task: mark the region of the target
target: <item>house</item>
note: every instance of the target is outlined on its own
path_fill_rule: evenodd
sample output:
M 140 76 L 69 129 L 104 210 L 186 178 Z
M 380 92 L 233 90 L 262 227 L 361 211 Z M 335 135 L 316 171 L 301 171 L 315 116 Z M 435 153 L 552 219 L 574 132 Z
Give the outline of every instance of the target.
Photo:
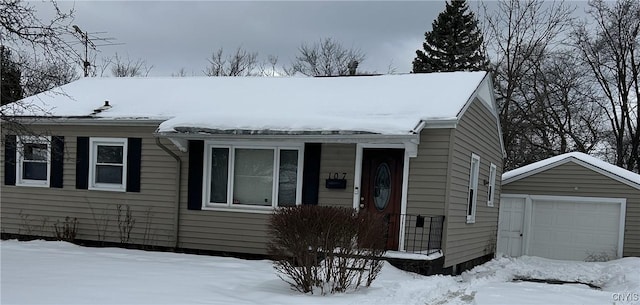
M 268 216 L 278 207 L 304 204 L 335 205 L 384 213 L 389 224 L 388 249 L 424 253 L 440 248 L 444 255 L 441 266 L 453 271 L 491 255 L 495 250 L 502 167 L 503 149 L 490 76 L 485 72 L 455 72 L 447 73 L 315 78 L 292 77 L 288 78 L 227 77 L 209 78 L 85 78 L 7 106 L 3 109 L 32 130 L 32 137 L 3 127 L 2 233 L 52 236 L 52 224 L 68 216 L 78 218 L 77 239 L 107 241 L 237 253 L 266 254 Z M 131 223 L 129 239 L 121 235 Z M 135 223 L 126 222 L 126 207 Z
M 586 154 L 575 152 L 553 157 L 504 173 L 502 179 L 502 187 L 498 251 L 512 256 L 529 255 L 568 260 L 589 260 L 630 256 L 640 256 L 640 175 L 623 169 Z

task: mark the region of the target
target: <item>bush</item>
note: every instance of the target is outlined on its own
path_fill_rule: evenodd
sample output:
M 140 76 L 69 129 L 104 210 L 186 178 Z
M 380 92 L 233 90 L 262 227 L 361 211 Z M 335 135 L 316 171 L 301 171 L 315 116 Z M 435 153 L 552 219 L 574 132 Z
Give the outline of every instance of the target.
M 75 239 L 77 234 L 77 230 L 78 222 L 77 218 L 71 218 L 67 216 L 62 223 L 58 220 L 54 225 L 55 235 L 56 239 L 69 242 L 73 242 Z
M 358 212 L 348 208 L 304 205 L 300 206 L 280 209 L 271 217 L 270 224 L 271 240 L 269 244 L 269 252 L 274 258 L 274 266 L 280 278 L 291 285 L 293 289 L 306 293 L 319 290 L 321 294 L 340 292 L 356 289 L 361 285 L 369 286 L 381 270 L 383 262 L 381 258 L 385 251 L 386 240 L 384 236 L 386 231 L 385 223 L 381 217 L 365 212 Z
M 132 215 L 132 211 L 129 205 L 117 204 L 117 221 L 119 230 L 119 234 L 120 240 L 123 245 L 129 242 L 130 238 L 131 232 L 135 224 L 135 219 Z

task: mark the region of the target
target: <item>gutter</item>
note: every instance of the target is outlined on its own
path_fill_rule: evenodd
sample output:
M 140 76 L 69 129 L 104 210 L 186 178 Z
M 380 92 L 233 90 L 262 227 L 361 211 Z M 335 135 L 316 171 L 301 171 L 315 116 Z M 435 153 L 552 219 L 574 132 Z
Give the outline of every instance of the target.
M 179 232 L 180 210 L 181 182 L 182 172 L 182 161 L 178 155 L 173 152 L 167 147 L 161 143 L 160 138 L 156 137 L 156 145 L 159 147 L 176 160 L 177 171 L 177 175 L 175 180 L 175 191 L 176 189 L 175 198 L 174 226 L 174 242 L 175 240 L 174 249 L 176 249 L 179 247 Z
M 159 132 L 158 132 L 153 135 L 160 137 L 178 139 L 201 140 L 257 140 L 276 141 L 281 140 L 285 141 L 298 140 L 323 143 L 333 143 L 348 142 L 352 143 L 361 142 L 373 143 L 377 142 L 384 143 L 400 143 L 417 139 L 416 134 L 411 133 L 394 135 L 372 134 L 218 134 L 196 133 Z
M 411 132 L 414 134 L 420 134 L 423 129 L 425 128 L 426 122 L 425 120 L 420 120 L 419 122 L 414 128 Z

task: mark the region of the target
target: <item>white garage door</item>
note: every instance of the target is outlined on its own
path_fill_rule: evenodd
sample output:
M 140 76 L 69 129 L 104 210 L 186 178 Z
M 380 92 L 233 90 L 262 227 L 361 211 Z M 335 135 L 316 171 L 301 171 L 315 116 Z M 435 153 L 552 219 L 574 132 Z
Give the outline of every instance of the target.
M 596 255 L 607 252 L 610 256 L 619 256 L 621 233 L 621 212 L 621 203 L 594 199 L 588 201 L 579 199 L 563 198 L 536 199 L 532 197 L 531 228 L 528 240 L 529 255 L 558 259 L 573 260 L 585 260 L 590 255 Z

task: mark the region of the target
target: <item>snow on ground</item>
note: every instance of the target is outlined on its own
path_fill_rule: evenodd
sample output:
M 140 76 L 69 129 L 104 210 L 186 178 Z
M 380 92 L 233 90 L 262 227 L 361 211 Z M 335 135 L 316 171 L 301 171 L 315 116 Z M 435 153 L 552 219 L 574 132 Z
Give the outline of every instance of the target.
M 277 278 L 269 260 L 245 260 L 230 258 L 110 248 L 86 248 L 63 242 L 30 241 L 22 242 L 12 240 L 0 242 L 1 280 L 1 304 L 291 304 L 527 304 L 640 304 L 640 258 L 627 258 L 604 263 L 589 263 L 551 260 L 533 257 L 511 258 L 498 258 L 456 277 L 439 275 L 426 277 L 402 271 L 385 264 L 381 274 L 371 287 L 348 293 L 324 296 L 301 294 L 290 289 L 288 285 Z M 512 282 L 515 277 L 544 278 L 589 283 L 603 288 L 597 290 L 581 284 L 561 285 L 527 282 Z

